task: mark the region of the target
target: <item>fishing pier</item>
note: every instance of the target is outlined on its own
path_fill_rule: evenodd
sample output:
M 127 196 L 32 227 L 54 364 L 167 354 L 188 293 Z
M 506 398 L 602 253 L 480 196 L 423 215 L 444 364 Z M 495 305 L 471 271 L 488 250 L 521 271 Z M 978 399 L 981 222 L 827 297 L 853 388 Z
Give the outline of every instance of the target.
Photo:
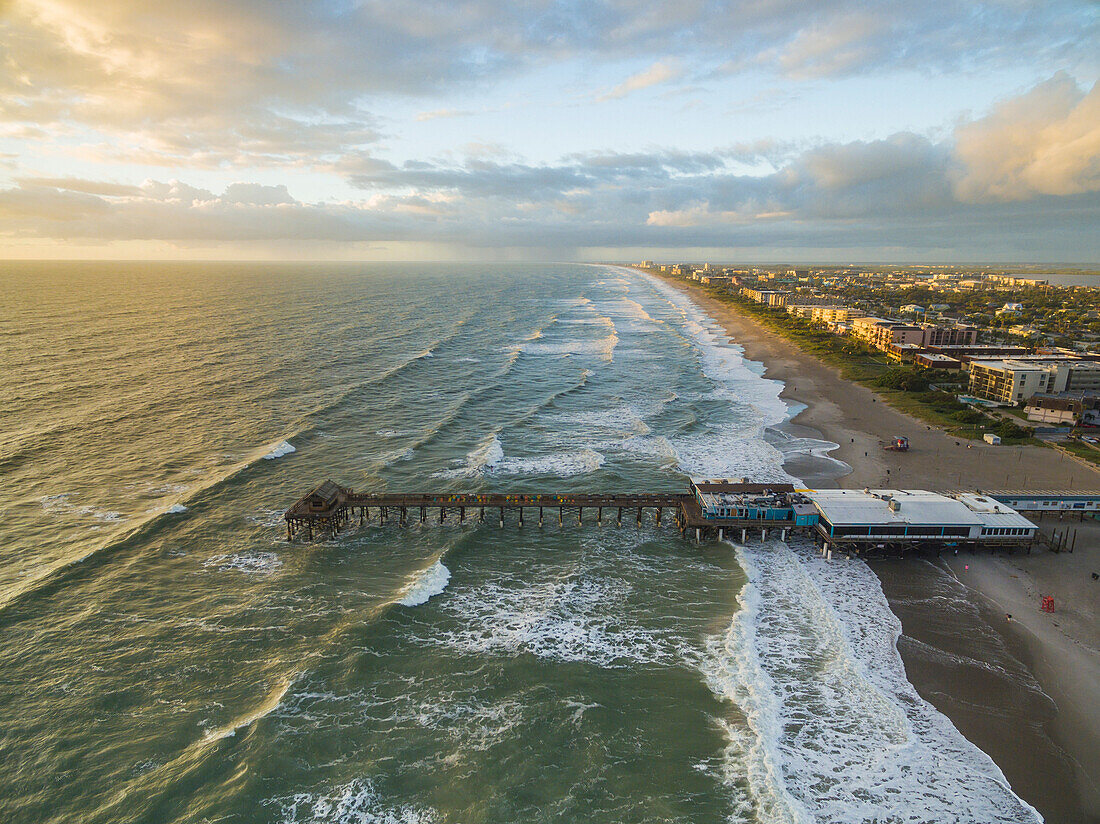
M 563 527 L 567 522 L 623 525 L 624 516 L 641 527 L 649 511 L 655 526 L 660 527 L 667 511 L 682 535 L 693 529 L 696 539 L 714 535 L 720 540 L 739 531 L 742 541 L 747 540 L 749 529 L 759 530 L 762 540 L 774 529 L 784 541 L 791 530 L 810 531 L 816 521 L 811 505 L 788 484 L 757 484 L 727 481 L 695 481 L 687 492 L 579 494 L 569 493 L 538 493 L 432 494 L 355 492 L 328 480 L 297 501 L 285 514 L 288 541 L 304 532 L 307 540 L 323 536 L 335 536 L 358 520 L 359 526 L 372 521 L 408 526 L 414 519 L 424 524 L 430 518 L 444 524 L 449 517 L 460 523 L 472 518 L 481 523 L 493 518 L 502 528 L 508 519 L 523 527 L 526 519 L 542 528 L 549 517 Z M 715 509 L 717 491 L 734 492 L 745 506 Z
M 288 539 L 335 537 L 358 520 L 359 526 L 371 522 L 408 527 L 413 521 L 496 522 L 503 528 L 507 520 L 523 527 L 526 520 L 542 528 L 548 518 L 563 526 L 568 522 L 623 525 L 624 517 L 642 527 L 648 510 L 658 528 L 667 512 L 682 535 L 692 531 L 694 539 L 736 537 L 743 544 L 758 532 L 763 542 L 772 534 L 785 542 L 791 533 L 811 536 L 822 555 L 904 554 L 913 550 L 976 549 L 1030 550 L 1039 528 L 1018 510 L 1092 515 L 1100 512 L 1100 492 L 932 492 L 920 490 L 798 489 L 787 483 L 754 483 L 746 479 L 692 479 L 685 492 L 605 493 L 462 493 L 440 494 L 357 492 L 327 480 L 298 500 L 285 513 Z
M 312 540 L 315 534 L 338 534 L 357 518 L 360 525 L 375 519 L 380 524 L 391 522 L 406 527 L 413 518 L 424 524 L 430 516 L 443 524 L 449 516 L 461 524 L 469 518 L 484 523 L 495 514 L 501 528 L 505 525 L 506 513 L 515 515 L 519 526 L 525 525 L 525 510 L 529 519 L 537 512 L 537 525 L 543 526 L 547 517 L 556 517 L 559 527 L 575 515 L 577 524 L 584 524 L 586 509 L 599 525 L 608 517 L 621 527 L 625 513 L 640 525 L 647 510 L 652 511 L 656 525 L 661 526 L 663 513 L 668 509 L 681 524 L 684 500 L 688 495 L 673 493 L 581 494 L 525 494 L 519 493 L 451 494 L 373 493 L 354 492 L 328 480 L 294 504 L 285 514 L 289 540 L 305 530 L 307 539 Z

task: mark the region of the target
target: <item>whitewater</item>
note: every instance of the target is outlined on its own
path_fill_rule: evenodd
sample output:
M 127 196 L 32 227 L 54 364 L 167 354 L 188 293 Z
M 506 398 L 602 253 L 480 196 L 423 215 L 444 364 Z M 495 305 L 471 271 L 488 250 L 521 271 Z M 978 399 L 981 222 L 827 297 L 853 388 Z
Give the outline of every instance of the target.
M 666 525 L 505 525 L 412 520 L 407 529 L 358 523 L 333 542 L 288 543 L 280 513 L 312 485 L 328 477 L 357 489 L 460 491 L 682 491 L 689 475 L 789 481 L 784 459 L 802 453 L 829 465 L 833 443 L 783 434 L 792 413 L 774 382 L 694 303 L 663 281 L 607 265 L 173 267 L 76 264 L 38 273 L 43 286 L 32 295 L 8 282 L 0 323 L 10 330 L 0 428 L 0 511 L 10 535 L 0 546 L 0 708 L 7 768 L 0 777 L 0 811 L 11 821 L 301 822 L 427 821 L 756 822 L 1030 822 L 1039 816 L 1014 794 L 995 764 L 913 691 L 896 648 L 900 628 L 872 571 L 859 561 L 826 561 L 800 543 L 688 543 Z
M 707 639 L 708 658 L 701 664 L 709 685 L 720 695 L 746 708 L 754 741 L 731 731 L 729 756 L 749 762 L 748 788 L 763 821 L 828 822 L 879 820 L 1042 821 L 1036 810 L 1014 794 L 994 761 L 960 734 L 946 717 L 921 698 L 907 680 L 897 645 L 902 625 L 891 612 L 877 578 L 862 560 L 823 561 L 809 541 L 799 544 L 770 543 L 741 546 L 731 542 L 749 579 L 739 597 L 742 608 L 725 633 Z M 779 396 L 783 384 L 765 379 L 743 362 L 741 351 L 698 306 L 673 287 L 643 274 L 661 297 L 679 309 L 700 351 L 704 372 L 740 400 L 749 399 L 760 415 L 762 443 L 765 428 L 784 421 L 789 412 Z M 742 464 L 721 464 L 721 449 L 704 461 L 689 454 L 688 466 L 704 463 L 710 477 L 732 477 Z M 803 676 L 807 666 L 821 669 L 821 677 L 808 682 Z M 801 480 L 788 475 L 780 479 L 803 485 Z M 822 444 L 810 444 L 807 449 L 812 455 Z

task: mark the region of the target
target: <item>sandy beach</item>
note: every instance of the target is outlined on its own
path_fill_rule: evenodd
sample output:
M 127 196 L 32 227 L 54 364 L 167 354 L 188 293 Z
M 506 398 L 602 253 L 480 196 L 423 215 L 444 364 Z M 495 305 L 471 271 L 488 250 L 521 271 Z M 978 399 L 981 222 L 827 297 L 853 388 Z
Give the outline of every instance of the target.
M 1010 556 L 961 554 L 948 559 L 874 562 L 887 597 L 904 627 L 899 647 L 910 678 L 923 697 L 951 718 L 958 728 L 995 760 L 1017 793 L 1039 810 L 1047 822 L 1100 822 L 1100 583 L 1090 576 L 1100 570 L 1100 523 L 1048 520 L 1039 523 L 1043 531 L 1078 528 L 1075 552 L 1055 554 L 1044 550 Z M 806 406 L 787 426 L 796 434 L 816 434 L 840 446 L 830 454 L 851 466 L 850 474 L 799 474 L 800 466 L 788 465 L 788 471 L 818 486 L 919 488 L 936 490 L 1017 488 L 1052 489 L 1100 489 L 1100 473 L 1044 447 L 971 445 L 893 408 L 871 390 L 843 379 L 836 370 L 695 285 L 666 277 L 668 282 L 691 295 L 744 349 L 746 358 L 765 364 L 765 376 L 786 382 L 783 398 Z M 881 445 L 895 435 L 909 436 L 909 453 L 884 452 Z M 1054 595 L 1058 609 L 1052 616 L 1039 609 L 1041 595 Z

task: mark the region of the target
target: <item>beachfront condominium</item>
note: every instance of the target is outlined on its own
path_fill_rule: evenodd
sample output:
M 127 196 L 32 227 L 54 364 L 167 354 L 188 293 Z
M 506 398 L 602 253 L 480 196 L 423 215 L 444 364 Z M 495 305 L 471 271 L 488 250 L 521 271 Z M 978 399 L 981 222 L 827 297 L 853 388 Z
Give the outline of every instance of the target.
M 972 360 L 970 364 L 969 392 L 976 396 L 1015 405 L 1020 404 L 1037 394 L 1056 393 L 1067 391 L 1100 391 L 1100 363 L 1057 357 L 1038 359 Z
M 903 345 L 913 345 L 919 347 L 935 347 L 947 345 L 972 345 L 977 339 L 977 328 L 969 326 L 938 326 L 931 324 L 914 324 L 874 317 L 859 317 L 851 319 L 851 335 L 882 351 L 888 351 L 892 346 Z

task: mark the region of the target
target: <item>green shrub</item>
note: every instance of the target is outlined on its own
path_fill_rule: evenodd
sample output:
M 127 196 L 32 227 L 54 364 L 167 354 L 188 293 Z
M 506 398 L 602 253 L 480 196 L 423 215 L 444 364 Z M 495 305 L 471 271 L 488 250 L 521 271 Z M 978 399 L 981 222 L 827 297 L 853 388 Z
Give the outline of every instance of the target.
M 894 367 L 889 369 L 877 378 L 876 383 L 881 387 L 912 392 L 926 392 L 929 388 L 929 382 L 925 373 L 912 367 Z
M 1002 419 L 991 430 L 1003 439 L 1019 439 L 1028 437 L 1031 434 L 1029 430 L 1014 423 L 1008 420 Z
M 966 408 L 954 412 L 950 415 L 953 419 L 965 424 L 975 425 L 981 423 L 986 420 L 986 416 L 974 409 Z

